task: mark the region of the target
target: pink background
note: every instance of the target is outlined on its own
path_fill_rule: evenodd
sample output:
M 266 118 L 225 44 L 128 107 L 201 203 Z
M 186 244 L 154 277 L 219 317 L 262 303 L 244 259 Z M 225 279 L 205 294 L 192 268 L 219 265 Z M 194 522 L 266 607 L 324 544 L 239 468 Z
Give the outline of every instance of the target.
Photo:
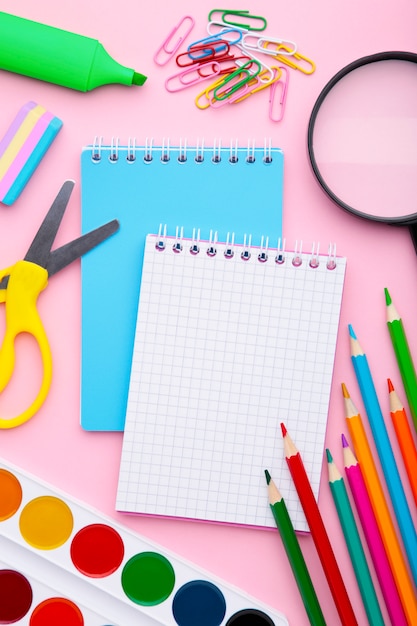
M 200 112 L 194 104 L 196 87 L 175 95 L 166 92 L 163 81 L 177 69 L 173 63 L 161 68 L 153 63 L 153 54 L 182 15 L 191 14 L 197 23 L 188 41 L 204 38 L 208 12 L 216 6 L 204 0 L 197 3 L 163 0 L 146 3 L 129 0 L 74 0 L 68 5 L 47 0 L 5 0 L 0 9 L 99 39 L 118 61 L 150 77 L 143 88 L 109 86 L 84 94 L 0 71 L 0 135 L 4 134 L 20 106 L 33 99 L 64 120 L 64 127 L 21 196 L 12 207 L 0 206 L 0 261 L 4 268 L 23 256 L 41 220 L 64 179 L 73 178 L 77 184 L 57 240 L 58 246 L 80 234 L 80 150 L 100 134 L 108 141 L 117 136 L 123 144 L 135 136 L 138 144 L 152 136 L 156 144 L 169 137 L 173 144 L 186 137 L 191 144 L 203 136 L 209 146 L 216 137 L 227 143 L 236 137 L 243 147 L 252 138 L 261 146 L 266 136 L 285 152 L 284 231 L 289 247 L 302 238 L 306 250 L 319 239 L 323 251 L 330 241 L 337 241 L 338 253 L 349 257 L 326 442 L 338 465 L 342 469 L 341 433 L 346 431 L 340 383 L 345 381 L 368 426 L 350 359 L 347 325 L 351 322 L 369 359 L 390 434 L 392 430 L 388 409 L 387 377 L 391 377 L 400 395 L 405 398 L 385 322 L 384 286 L 389 288 L 406 326 L 411 348 L 417 359 L 417 327 L 414 321 L 417 304 L 417 260 L 407 229 L 365 222 L 338 209 L 323 193 L 311 173 L 306 146 L 306 132 L 310 112 L 323 85 L 341 68 L 358 57 L 386 50 L 408 50 L 417 53 L 416 36 L 417 4 L 411 0 L 343 0 L 325 0 L 272 3 L 260 0 L 252 5 L 229 2 L 227 8 L 245 8 L 268 19 L 268 35 L 295 40 L 301 53 L 314 60 L 318 68 L 311 77 L 292 71 L 284 120 L 280 124 L 269 121 L 267 93 L 260 94 L 237 106 Z M 39 300 L 39 308 L 49 336 L 54 357 L 54 377 L 51 392 L 39 413 L 23 427 L 0 431 L 0 455 L 84 501 L 286 613 L 291 624 L 305 626 L 309 623 L 278 534 L 274 532 L 115 514 L 114 505 L 122 438 L 121 433 L 86 433 L 79 427 L 80 307 L 80 266 L 77 262 L 51 279 L 50 284 Z M 360 625 L 367 622 L 329 489 L 324 466 L 319 504 Z M 16 380 L 0 399 L 0 414 L 16 411 L 39 379 L 40 371 L 37 353 L 28 337 L 19 338 Z M 310 536 L 299 538 L 329 625 L 340 622 Z M 110 285 L 108 307 L 117 296 L 117 285 Z M 402 475 L 403 469 L 394 437 L 392 442 Z M 202 188 L 201 193 L 210 193 L 215 201 L 215 190 Z M 0 333 L 5 329 L 2 315 Z

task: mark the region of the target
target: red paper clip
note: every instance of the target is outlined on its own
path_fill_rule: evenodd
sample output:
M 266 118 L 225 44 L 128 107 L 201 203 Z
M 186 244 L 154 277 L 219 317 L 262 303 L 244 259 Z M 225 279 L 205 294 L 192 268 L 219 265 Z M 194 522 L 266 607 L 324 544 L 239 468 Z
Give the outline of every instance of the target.
M 225 49 L 219 49 L 214 44 L 194 46 L 190 47 L 187 52 L 180 54 L 176 57 L 176 62 L 179 67 L 187 67 L 194 64 L 201 63 L 215 59 L 216 60 L 222 59 L 228 57 L 230 57 L 229 52 L 230 47 L 227 41 L 225 44 Z M 181 59 L 185 57 L 188 59 L 188 64 Z M 205 54 L 197 54 L 200 52 Z
M 191 16 L 185 15 L 179 22 L 170 32 L 165 40 L 157 51 L 154 56 L 154 62 L 161 66 L 166 64 L 175 54 L 185 39 L 189 34 L 194 26 L 195 22 Z M 173 43 L 172 41 L 175 35 L 178 35 L 178 39 Z

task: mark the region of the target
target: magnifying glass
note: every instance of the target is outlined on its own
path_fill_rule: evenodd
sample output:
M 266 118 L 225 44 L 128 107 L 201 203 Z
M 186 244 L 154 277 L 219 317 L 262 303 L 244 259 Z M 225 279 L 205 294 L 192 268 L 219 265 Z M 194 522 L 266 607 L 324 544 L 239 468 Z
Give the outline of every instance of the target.
M 409 52 L 383 52 L 356 60 L 338 72 L 323 88 L 313 108 L 308 125 L 308 150 L 311 163 L 316 178 L 328 196 L 341 207 L 355 215 L 375 221 L 408 226 L 417 252 L 417 55 Z

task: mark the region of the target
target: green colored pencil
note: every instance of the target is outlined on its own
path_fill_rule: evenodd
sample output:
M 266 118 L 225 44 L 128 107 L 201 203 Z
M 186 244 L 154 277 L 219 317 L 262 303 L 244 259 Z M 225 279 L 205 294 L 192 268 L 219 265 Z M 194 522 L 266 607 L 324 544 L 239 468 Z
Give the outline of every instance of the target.
M 329 483 L 332 494 L 349 553 L 364 606 L 370 626 L 384 626 L 384 621 L 378 601 L 371 575 L 363 548 L 346 488 L 343 478 L 334 462 L 330 451 L 326 448 L 326 453 L 328 465 Z
M 385 288 L 386 311 L 387 317 L 387 324 L 400 372 L 408 402 L 416 431 L 417 431 L 417 376 L 402 320 L 395 306 L 387 289 Z
M 267 470 L 265 470 L 265 474 L 268 487 L 268 494 L 270 506 L 278 529 L 282 539 L 286 553 L 302 598 L 311 626 L 327 626 L 309 573 L 291 521 L 284 500 L 281 495 Z

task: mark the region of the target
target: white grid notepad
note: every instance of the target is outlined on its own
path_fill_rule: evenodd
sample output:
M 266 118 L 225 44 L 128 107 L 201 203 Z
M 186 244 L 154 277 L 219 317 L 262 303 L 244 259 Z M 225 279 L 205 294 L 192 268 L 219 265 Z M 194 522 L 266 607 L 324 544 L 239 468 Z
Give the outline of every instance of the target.
M 302 261 L 299 267 L 292 263 L 294 253 L 284 252 L 284 263 L 275 263 L 275 250 L 268 250 L 268 261 L 258 261 L 259 249 L 252 248 L 249 260 L 241 259 L 242 246 L 235 245 L 233 258 L 225 258 L 225 244 L 216 244 L 216 256 L 207 255 L 208 242 L 200 242 L 200 253 L 190 254 L 191 240 L 183 240 L 182 252 L 172 251 L 176 238 L 166 237 L 164 251 L 155 248 L 161 237 L 150 234 L 146 243 L 116 507 L 122 511 L 269 527 L 275 527 L 268 503 L 264 469 L 269 470 L 284 497 L 295 527 L 307 531 L 306 522 L 284 458 L 280 422 L 284 422 L 301 452 L 314 492 L 318 495 L 327 417 L 346 261 L 338 256 L 335 269 L 327 269 L 328 256 L 321 256 L 318 268 L 310 267 L 311 254 L 298 254 Z

